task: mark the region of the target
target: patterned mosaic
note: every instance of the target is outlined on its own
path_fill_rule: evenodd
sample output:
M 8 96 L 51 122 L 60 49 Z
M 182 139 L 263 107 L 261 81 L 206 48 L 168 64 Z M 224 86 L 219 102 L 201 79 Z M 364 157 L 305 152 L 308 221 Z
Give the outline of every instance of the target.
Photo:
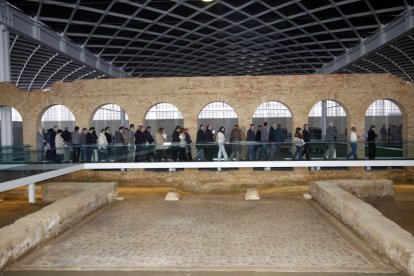
M 252 271 L 266 271 L 371 272 L 379 273 L 396 272 L 384 260 L 372 252 L 352 233 L 314 203 L 301 200 L 278 199 L 247 202 L 232 196 L 218 197 L 187 197 L 177 202 L 166 202 L 159 198 L 131 197 L 122 202 L 116 202 L 102 209 L 78 225 L 12 266 L 9 270 L 155 270 Z

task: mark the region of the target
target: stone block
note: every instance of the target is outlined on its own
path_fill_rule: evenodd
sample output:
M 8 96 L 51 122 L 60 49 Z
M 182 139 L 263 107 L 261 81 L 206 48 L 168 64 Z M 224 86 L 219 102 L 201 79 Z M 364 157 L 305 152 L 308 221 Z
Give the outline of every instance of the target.
M 386 198 L 393 197 L 392 181 L 386 180 L 330 180 L 326 181 L 310 181 L 310 190 L 313 198 L 319 202 L 322 206 L 355 231 L 373 248 L 380 253 L 388 257 L 393 263 L 397 267 L 405 271 L 410 275 L 414 275 L 414 237 L 395 223 L 385 217 L 375 208 L 358 197 L 370 199 L 380 197 Z
M 250 188 L 248 189 L 247 190 L 247 191 L 245 195 L 245 200 L 260 200 L 260 197 L 256 189 Z
M 9 263 L 17 259 L 33 248 L 47 240 L 59 234 L 68 228 L 72 226 L 100 207 L 111 202 L 116 197 L 117 189 L 117 183 L 113 182 L 108 183 L 80 183 L 81 187 L 79 192 L 60 199 L 36 212 L 28 215 L 7 226 L 0 229 L 0 270 Z M 57 186 L 56 190 L 60 190 L 58 187 L 65 183 L 57 183 L 53 184 L 49 183 L 48 190 L 51 191 Z M 67 190 L 73 192 L 76 188 Z
M 166 197 L 165 196 L 165 201 L 178 201 L 179 199 L 179 195 L 177 191 L 173 190 L 169 191 L 168 190 Z

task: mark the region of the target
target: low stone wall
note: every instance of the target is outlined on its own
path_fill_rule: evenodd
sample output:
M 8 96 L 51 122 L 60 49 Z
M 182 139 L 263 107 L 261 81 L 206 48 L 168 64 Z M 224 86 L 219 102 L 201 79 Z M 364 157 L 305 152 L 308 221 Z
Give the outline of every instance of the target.
M 254 170 L 251 168 L 242 168 L 239 170 L 222 170 L 222 172 L 193 169 L 186 169 L 182 171 L 172 172 L 135 169 L 126 171 L 114 170 L 84 170 L 58 177 L 53 179 L 54 182 L 58 181 L 67 182 L 93 182 L 100 181 L 104 182 L 109 181 L 118 182 L 119 187 L 161 187 L 176 188 L 195 193 L 225 193 L 244 192 L 249 188 L 263 189 L 282 186 L 301 185 L 308 185 L 309 181 L 343 179 L 390 179 L 396 181 L 405 181 L 414 180 L 414 167 L 405 169 L 398 169 L 365 171 L 364 168 L 354 168 L 347 170 L 334 170 L 310 171 L 306 168 L 295 168 L 294 171 L 272 171 Z
M 411 275 L 414 275 L 414 237 L 395 223 L 385 217 L 376 209 L 369 204 L 353 195 L 358 195 L 364 198 L 380 197 L 389 198 L 393 196 L 392 185 L 392 181 L 386 180 L 330 180 L 328 181 L 314 181 L 310 182 L 310 191 L 312 195 L 323 207 L 331 212 L 343 222 L 354 230 L 378 252 L 389 257 L 397 267 L 407 272 Z M 363 189 L 364 185 L 378 187 L 374 188 Z M 373 196 L 368 195 L 371 192 L 375 192 Z
M 20 219 L 14 223 L 0 229 L 0 270 L 9 263 L 15 260 L 41 243 L 59 234 L 68 228 L 72 226 L 100 207 L 111 202 L 115 197 L 117 193 L 117 183 L 113 182 L 107 182 L 105 183 L 48 183 L 49 189 L 51 191 L 63 184 L 66 186 L 74 185 L 78 187 L 78 193 L 62 198 L 38 211 Z

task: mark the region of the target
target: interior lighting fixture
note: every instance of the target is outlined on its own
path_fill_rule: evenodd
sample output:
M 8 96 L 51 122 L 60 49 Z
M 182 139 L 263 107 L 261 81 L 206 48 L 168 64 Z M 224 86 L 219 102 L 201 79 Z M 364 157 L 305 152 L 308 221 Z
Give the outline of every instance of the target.
M 202 0 L 202 2 L 213 2 L 213 0 Z

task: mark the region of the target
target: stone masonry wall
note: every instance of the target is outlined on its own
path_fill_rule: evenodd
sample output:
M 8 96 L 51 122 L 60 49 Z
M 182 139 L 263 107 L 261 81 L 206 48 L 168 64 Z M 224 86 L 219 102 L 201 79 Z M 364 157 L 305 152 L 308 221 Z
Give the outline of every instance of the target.
M 98 108 L 105 104 L 112 103 L 117 104 L 127 112 L 130 122 L 137 124 L 142 124 L 148 110 L 157 103 L 166 102 L 175 105 L 183 113 L 185 127 L 190 128 L 193 138 L 196 133 L 198 116 L 203 107 L 212 102 L 222 101 L 227 103 L 234 108 L 238 116 L 240 126 L 247 128 L 252 121 L 252 116 L 257 107 L 262 103 L 268 101 L 278 101 L 286 105 L 292 113 L 292 128 L 301 127 L 308 121 L 308 115 L 313 105 L 322 100 L 335 100 L 343 106 L 348 115 L 348 129 L 354 125 L 360 132 L 364 130 L 365 112 L 371 103 L 379 99 L 389 99 L 396 103 L 401 109 L 403 113 L 403 140 L 414 140 L 414 86 L 390 74 L 376 74 L 348 75 L 311 75 L 265 76 L 214 77 L 137 78 L 117 79 L 83 80 L 71 83 L 55 83 L 49 92 L 37 90 L 29 93 L 21 91 L 13 85 L 8 83 L 0 83 L 0 105 L 10 105 L 19 111 L 23 119 L 24 143 L 34 145 L 35 132 L 40 124 L 43 113 L 51 106 L 58 104 L 64 105 L 72 111 L 79 127 L 87 127 L 91 125 L 93 115 Z

